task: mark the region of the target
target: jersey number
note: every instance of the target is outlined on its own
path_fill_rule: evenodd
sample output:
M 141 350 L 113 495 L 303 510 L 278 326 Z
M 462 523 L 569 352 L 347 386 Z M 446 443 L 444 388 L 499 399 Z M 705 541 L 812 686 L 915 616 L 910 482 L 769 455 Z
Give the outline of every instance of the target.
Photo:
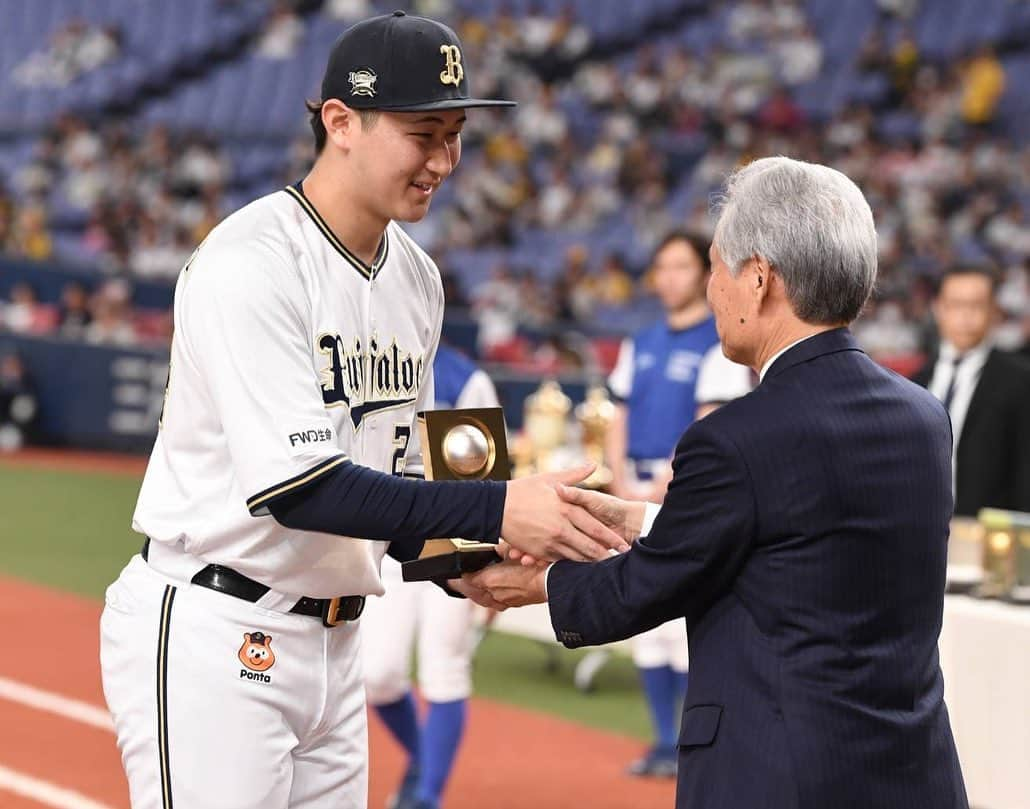
M 406 451 L 411 433 L 411 426 L 406 424 L 396 424 L 393 445 L 396 448 L 393 454 L 392 470 L 392 474 L 396 476 L 400 476 L 404 473 Z

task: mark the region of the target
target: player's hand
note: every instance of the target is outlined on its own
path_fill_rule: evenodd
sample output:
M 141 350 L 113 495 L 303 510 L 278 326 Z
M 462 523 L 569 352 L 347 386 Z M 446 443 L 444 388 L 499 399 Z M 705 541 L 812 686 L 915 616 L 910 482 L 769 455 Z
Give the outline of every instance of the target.
M 470 600 L 479 605 L 496 612 L 502 611 L 506 609 L 506 605 L 494 599 L 490 593 L 477 586 L 469 580 L 467 576 L 466 577 L 447 580 L 447 585 L 453 590 L 463 595 Z
M 561 472 L 534 475 L 508 482 L 501 531 L 502 538 L 514 549 L 542 561 L 556 561 L 563 558 L 584 561 L 606 558 L 613 549 L 621 552 L 629 548 L 622 536 L 577 504 L 558 497 L 556 487 L 563 485 L 571 486 L 585 479 L 593 470 L 593 465 L 586 465 Z
M 489 566 L 473 574 L 466 574 L 462 577 L 465 582 L 479 591 L 488 593 L 495 602 L 507 607 L 515 607 L 548 601 L 545 587 L 547 566 L 538 566 L 528 567 L 515 562 L 508 561 Z
M 558 485 L 558 493 L 562 500 L 585 510 L 595 519 L 616 533 L 628 544 L 639 538 L 644 518 L 646 503 L 641 501 L 630 501 L 595 491 L 572 487 L 567 485 Z
M 536 558 L 512 547 L 503 540 L 500 540 L 496 547 L 498 555 L 503 559 L 520 562 L 522 564 L 528 566 L 537 565 L 547 567 L 550 563 Z

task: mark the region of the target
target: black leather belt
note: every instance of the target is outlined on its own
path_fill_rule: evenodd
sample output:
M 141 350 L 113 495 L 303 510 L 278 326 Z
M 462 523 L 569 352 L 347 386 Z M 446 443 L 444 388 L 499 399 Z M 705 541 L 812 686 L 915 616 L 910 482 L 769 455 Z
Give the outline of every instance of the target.
M 253 603 L 257 601 L 268 592 L 270 588 L 231 569 L 220 565 L 209 564 L 192 577 L 191 583 Z M 363 612 L 365 601 L 365 596 L 343 596 L 333 598 L 323 599 L 303 597 L 290 609 L 291 613 L 321 618 L 325 627 L 333 627 L 344 622 L 357 620 Z M 145 542 L 142 554 L 144 559 L 148 557 L 149 539 Z

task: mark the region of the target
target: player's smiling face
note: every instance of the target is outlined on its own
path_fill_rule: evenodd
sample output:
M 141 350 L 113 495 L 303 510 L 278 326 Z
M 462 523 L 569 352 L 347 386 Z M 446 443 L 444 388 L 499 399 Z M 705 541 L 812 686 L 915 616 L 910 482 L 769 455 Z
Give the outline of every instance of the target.
M 467 115 L 463 109 L 408 113 L 382 112 L 373 125 L 362 133 L 360 149 L 366 156 L 362 173 L 368 199 L 385 218 L 409 222 L 419 221 L 427 214 L 434 193 L 453 171 L 461 157 L 461 133 Z

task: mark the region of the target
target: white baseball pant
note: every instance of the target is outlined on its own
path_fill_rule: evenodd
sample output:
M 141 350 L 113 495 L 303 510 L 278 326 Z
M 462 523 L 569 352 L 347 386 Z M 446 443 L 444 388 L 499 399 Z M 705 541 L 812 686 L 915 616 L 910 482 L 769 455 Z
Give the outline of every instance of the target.
M 104 693 L 114 721 L 134 809 L 252 809 L 257 806 L 296 809 L 312 809 L 329 805 L 342 809 L 367 809 L 367 724 L 360 666 L 360 638 L 356 623 L 327 628 L 317 619 L 259 605 L 189 583 L 188 563 L 155 570 L 153 551 L 150 565 L 137 554 L 107 591 L 101 623 L 101 659 Z
M 675 619 L 653 629 L 635 636 L 630 641 L 632 657 L 636 666 L 640 668 L 653 668 L 667 665 L 679 672 L 686 672 L 688 668 L 688 644 L 685 620 Z M 627 461 L 627 474 L 630 485 L 644 492 L 651 486 L 652 479 L 666 469 L 670 463 L 669 459 L 648 459 L 650 460 Z
M 389 704 L 402 698 L 411 688 L 411 656 L 417 646 L 418 682 L 422 695 L 431 702 L 446 702 L 467 698 L 471 693 L 471 658 L 474 640 L 472 629 L 473 605 L 471 601 L 450 597 L 432 582 L 406 582 L 402 580 L 400 563 L 386 556 L 382 561 L 382 579 L 387 591 L 383 597 L 369 597 L 361 620 L 363 656 L 367 700 L 374 705 Z

